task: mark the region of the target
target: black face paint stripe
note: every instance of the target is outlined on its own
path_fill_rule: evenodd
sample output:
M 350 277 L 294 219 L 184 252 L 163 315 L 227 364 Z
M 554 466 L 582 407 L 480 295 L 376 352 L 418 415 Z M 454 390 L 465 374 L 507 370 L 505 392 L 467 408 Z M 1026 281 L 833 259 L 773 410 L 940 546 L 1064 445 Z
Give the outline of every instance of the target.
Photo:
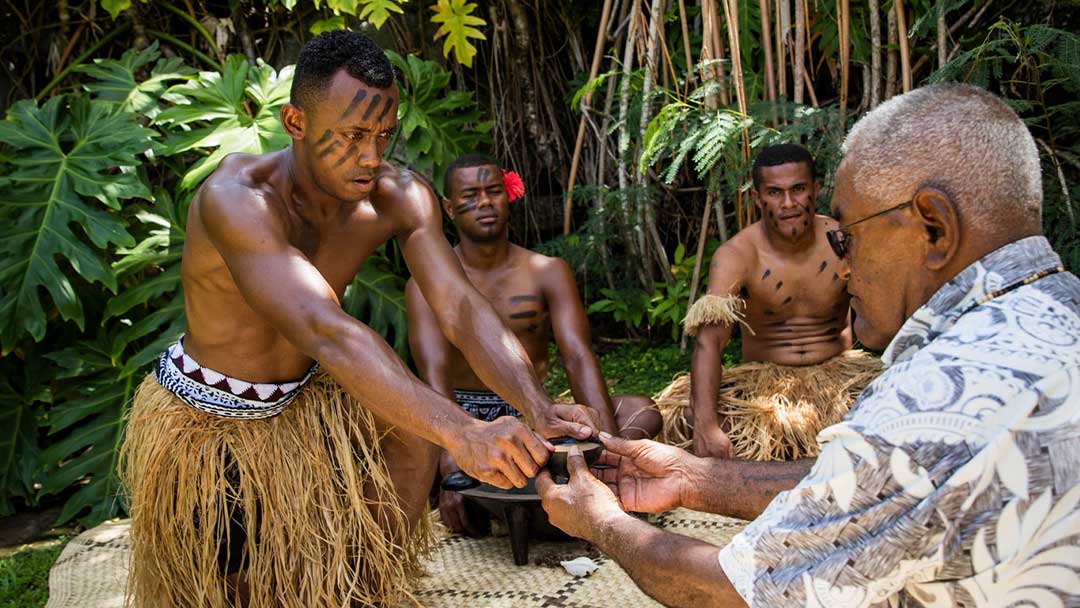
M 380 123 L 385 117 L 388 113 L 393 105 L 393 97 L 388 96 L 385 102 L 384 106 L 377 119 Z
M 334 151 L 340 146 L 340 142 L 333 141 L 321 152 L 318 154 L 319 158 L 322 158 L 330 154 Z
M 775 290 L 779 291 L 778 290 L 782 288 L 783 282 L 781 281 L 779 281 L 775 287 Z
M 366 91 L 362 89 L 359 89 L 352 100 L 346 108 L 341 117 L 344 118 L 351 114 L 367 95 Z
M 372 98 L 370 103 L 362 116 L 362 120 L 368 120 L 372 114 L 375 108 L 380 102 L 383 97 L 379 94 L 375 94 Z
M 524 311 L 522 312 L 514 313 L 508 316 L 512 319 L 520 319 L 533 318 L 538 316 L 538 311 Z
M 539 301 L 539 296 L 533 295 L 515 295 L 510 298 L 510 303 L 528 302 L 532 302 Z
M 834 273 L 832 279 L 834 281 L 838 280 L 839 278 L 838 274 Z
M 792 300 L 793 299 L 792 296 L 788 296 L 782 303 L 782 305 L 786 305 L 790 303 Z
M 825 270 L 827 266 L 827 261 L 822 261 L 819 267 L 819 271 L 818 272 L 819 274 Z
M 334 167 L 338 167 L 346 162 L 355 154 L 357 146 L 356 144 L 350 144 L 343 153 L 339 159 L 335 164 Z
M 771 316 L 775 315 L 775 312 L 769 309 L 765 309 L 764 314 L 767 316 Z
M 762 277 L 762 280 L 764 280 L 770 276 L 771 274 L 771 269 L 767 269 L 764 273 Z
M 319 139 L 315 142 L 314 147 L 319 147 L 326 143 L 332 136 L 332 130 L 326 130 Z

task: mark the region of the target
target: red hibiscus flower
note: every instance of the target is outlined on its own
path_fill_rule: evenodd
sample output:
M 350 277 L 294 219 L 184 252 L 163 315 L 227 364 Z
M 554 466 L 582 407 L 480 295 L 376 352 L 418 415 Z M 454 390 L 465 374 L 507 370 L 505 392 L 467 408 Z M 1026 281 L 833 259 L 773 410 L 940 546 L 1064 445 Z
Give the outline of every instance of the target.
M 525 194 L 525 187 L 521 178 L 515 171 L 503 169 L 502 172 L 504 187 L 507 193 L 509 202 L 513 202 Z

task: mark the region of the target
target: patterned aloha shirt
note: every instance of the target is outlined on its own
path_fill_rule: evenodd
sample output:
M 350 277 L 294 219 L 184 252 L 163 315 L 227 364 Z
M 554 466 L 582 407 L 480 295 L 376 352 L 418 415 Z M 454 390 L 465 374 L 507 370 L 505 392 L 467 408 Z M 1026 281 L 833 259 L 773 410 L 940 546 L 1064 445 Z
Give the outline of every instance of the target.
M 888 369 L 864 391 L 844 421 L 819 433 L 822 450 L 810 474 L 793 490 L 783 493 L 719 554 L 721 567 L 750 606 L 861 607 L 876 606 L 1001 606 L 1080 607 L 1080 279 L 1068 272 L 1055 273 L 970 308 L 987 295 L 1061 263 L 1044 237 L 1030 237 L 1002 247 L 964 270 L 942 288 L 906 322 L 882 356 Z

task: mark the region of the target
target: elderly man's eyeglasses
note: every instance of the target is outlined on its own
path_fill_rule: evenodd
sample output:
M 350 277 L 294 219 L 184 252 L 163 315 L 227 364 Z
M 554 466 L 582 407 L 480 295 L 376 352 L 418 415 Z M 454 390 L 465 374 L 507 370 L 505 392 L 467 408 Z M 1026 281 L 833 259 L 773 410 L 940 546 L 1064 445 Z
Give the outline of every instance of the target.
M 849 249 L 848 242 L 850 237 L 848 231 L 850 227 L 874 218 L 884 215 L 893 211 L 911 206 L 914 201 L 908 201 L 875 213 L 856 221 L 826 232 L 827 241 L 838 258 L 844 258 Z

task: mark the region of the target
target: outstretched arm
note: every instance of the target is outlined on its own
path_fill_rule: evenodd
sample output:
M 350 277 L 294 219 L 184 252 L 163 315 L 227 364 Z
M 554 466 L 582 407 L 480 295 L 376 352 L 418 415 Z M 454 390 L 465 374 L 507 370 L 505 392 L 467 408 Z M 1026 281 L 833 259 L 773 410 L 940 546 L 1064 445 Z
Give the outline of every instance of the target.
M 495 430 L 473 419 L 413 376 L 381 336 L 343 311 L 334 290 L 307 258 L 288 241 L 285 225 L 267 194 L 236 185 L 207 186 L 200 195 L 197 212 L 212 242 L 221 255 L 246 302 L 303 353 L 318 361 L 352 396 L 373 413 L 437 445 L 458 450 L 458 462 L 473 475 L 502 487 L 521 486 L 547 459 L 547 447 L 522 425 Z
M 623 512 L 609 488 L 590 474 L 579 450 L 573 449 L 568 458 L 569 484 L 555 485 L 547 471 L 541 472 L 535 484 L 551 523 L 569 534 L 587 540 L 615 559 L 643 591 L 666 606 L 697 608 L 712 606 L 745 606 L 719 564 L 719 548 L 704 542 L 656 528 Z
M 614 434 L 618 433 L 611 399 L 599 365 L 592 349 L 589 324 L 572 271 L 566 262 L 560 259 L 550 259 L 541 273 L 543 294 L 549 309 L 554 336 L 566 368 L 571 389 L 576 401 L 587 405 L 596 411 L 600 418 L 600 430 Z
M 617 465 L 617 469 L 602 471 L 602 479 L 618 488 L 619 499 L 624 509 L 639 512 L 660 512 L 683 506 L 694 510 L 750 520 L 757 518 L 779 493 L 792 489 L 809 473 L 815 460 L 810 459 L 788 462 L 759 462 L 731 459 L 697 457 L 679 448 L 647 440 L 629 440 L 602 434 L 600 438 L 608 453 L 605 457 L 606 464 Z
M 484 383 L 526 416 L 537 430 L 545 436 L 570 435 L 582 439 L 594 434 L 595 416 L 579 406 L 562 406 L 553 404 L 541 386 L 523 347 L 501 320 L 487 299 L 472 286 L 442 232 L 441 219 L 433 192 L 416 181 L 406 186 L 404 198 L 410 202 L 412 211 L 398 237 L 404 256 L 416 283 L 435 315 L 443 334 L 460 350 L 472 369 Z

